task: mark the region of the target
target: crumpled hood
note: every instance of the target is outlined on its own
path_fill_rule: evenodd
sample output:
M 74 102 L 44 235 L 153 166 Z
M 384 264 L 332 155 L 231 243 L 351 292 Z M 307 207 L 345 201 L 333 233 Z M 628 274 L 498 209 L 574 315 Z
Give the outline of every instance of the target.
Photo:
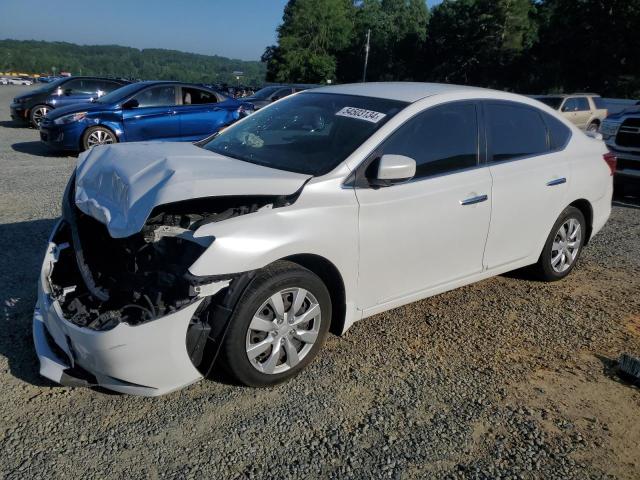
M 299 189 L 311 176 L 260 166 L 219 155 L 188 143 L 141 142 L 129 144 L 98 146 L 81 155 L 76 168 L 75 203 L 80 210 L 106 225 L 111 236 L 115 238 L 127 237 L 140 231 L 154 207 L 184 200 L 217 196 L 256 195 L 290 195 Z

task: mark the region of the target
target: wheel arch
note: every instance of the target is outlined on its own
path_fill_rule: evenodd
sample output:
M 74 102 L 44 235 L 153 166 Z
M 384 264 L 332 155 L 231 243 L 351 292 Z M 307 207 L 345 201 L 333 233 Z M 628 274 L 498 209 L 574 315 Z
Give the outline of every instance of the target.
M 337 267 L 330 261 L 324 257 L 314 254 L 296 254 L 280 259 L 290 261 L 310 270 L 321 279 L 329 291 L 332 304 L 332 319 L 330 327 L 330 332 L 336 335 L 341 335 L 345 327 L 346 315 L 346 293 L 344 281 Z
M 581 211 L 585 219 L 587 233 L 586 231 L 585 245 L 588 244 L 592 234 L 593 226 L 593 208 L 591 204 L 588 200 L 584 199 L 577 199 L 569 205 L 576 208 Z
M 105 129 L 110 131 L 120 143 L 121 140 L 120 137 L 114 129 L 107 125 L 101 123 L 97 123 L 99 124 L 90 125 L 85 128 L 79 136 L 78 143 L 79 151 L 84 151 L 84 137 L 86 133 L 90 128 L 99 127 L 105 128 Z

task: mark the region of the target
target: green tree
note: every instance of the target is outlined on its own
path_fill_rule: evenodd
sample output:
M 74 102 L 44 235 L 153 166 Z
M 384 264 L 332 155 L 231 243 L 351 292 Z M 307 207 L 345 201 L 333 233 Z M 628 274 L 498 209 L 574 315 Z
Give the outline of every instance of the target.
M 625 0 L 547 0 L 541 5 L 539 42 L 534 46 L 532 56 L 539 67 L 539 71 L 532 85 L 541 90 L 574 91 L 595 91 L 604 95 L 634 97 L 640 96 L 640 36 L 637 31 L 640 24 L 640 2 Z
M 267 64 L 267 80 L 285 82 L 319 83 L 335 79 L 336 69 L 336 55 L 352 42 L 354 7 L 350 0 L 290 0 L 284 10 L 283 23 L 278 29 L 278 45 L 266 48 L 263 59 Z
M 534 20 L 535 4 L 530 0 L 445 0 L 439 5 L 434 7 L 429 25 L 429 36 L 425 57 L 430 67 L 425 69 L 426 77 L 433 80 L 504 88 L 509 87 L 513 88 L 522 76 L 519 67 L 522 59 L 535 39 L 536 27 Z
M 421 69 L 421 55 L 426 37 L 429 12 L 423 0 L 364 0 L 356 3 L 356 10 L 353 41 L 347 50 L 343 51 L 339 58 L 339 77 L 346 81 L 358 81 L 362 78 L 365 40 L 367 32 L 371 31 L 369 63 L 367 73 L 367 80 L 409 80 L 419 76 Z

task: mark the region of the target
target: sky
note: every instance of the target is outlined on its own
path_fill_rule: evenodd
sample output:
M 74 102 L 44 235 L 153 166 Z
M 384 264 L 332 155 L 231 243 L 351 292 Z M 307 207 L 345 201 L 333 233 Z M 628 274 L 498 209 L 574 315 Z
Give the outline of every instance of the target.
M 248 60 L 258 60 L 267 46 L 276 43 L 276 27 L 281 23 L 283 10 L 287 0 L 110 0 L 106 1 L 68 0 L 0 0 L 0 39 L 64 41 L 89 45 L 113 44 L 141 48 L 162 48 Z M 426 0 L 430 6 L 441 0 Z

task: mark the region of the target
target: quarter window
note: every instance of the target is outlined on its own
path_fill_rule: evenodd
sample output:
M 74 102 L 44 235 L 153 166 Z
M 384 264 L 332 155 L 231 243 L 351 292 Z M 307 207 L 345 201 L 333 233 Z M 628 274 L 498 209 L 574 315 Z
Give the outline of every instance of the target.
M 509 103 L 487 103 L 486 108 L 488 134 L 493 162 L 500 162 L 544 153 L 548 151 L 547 133 L 545 124 L 539 112 L 533 108 Z
M 478 162 L 478 128 L 477 113 L 475 105 L 471 103 L 453 103 L 435 107 L 420 114 L 399 128 L 382 147 L 382 154 L 396 154 L 411 157 L 416 161 L 416 174 L 414 178 L 421 178 L 455 171 L 476 166 Z
M 566 125 L 556 118 L 543 112 L 542 113 L 543 117 L 549 131 L 549 137 L 551 150 L 562 150 L 567 144 L 571 136 L 571 130 Z
M 151 88 L 145 90 L 134 97 L 138 102 L 138 108 L 176 105 L 175 93 L 175 86 L 159 86 Z

